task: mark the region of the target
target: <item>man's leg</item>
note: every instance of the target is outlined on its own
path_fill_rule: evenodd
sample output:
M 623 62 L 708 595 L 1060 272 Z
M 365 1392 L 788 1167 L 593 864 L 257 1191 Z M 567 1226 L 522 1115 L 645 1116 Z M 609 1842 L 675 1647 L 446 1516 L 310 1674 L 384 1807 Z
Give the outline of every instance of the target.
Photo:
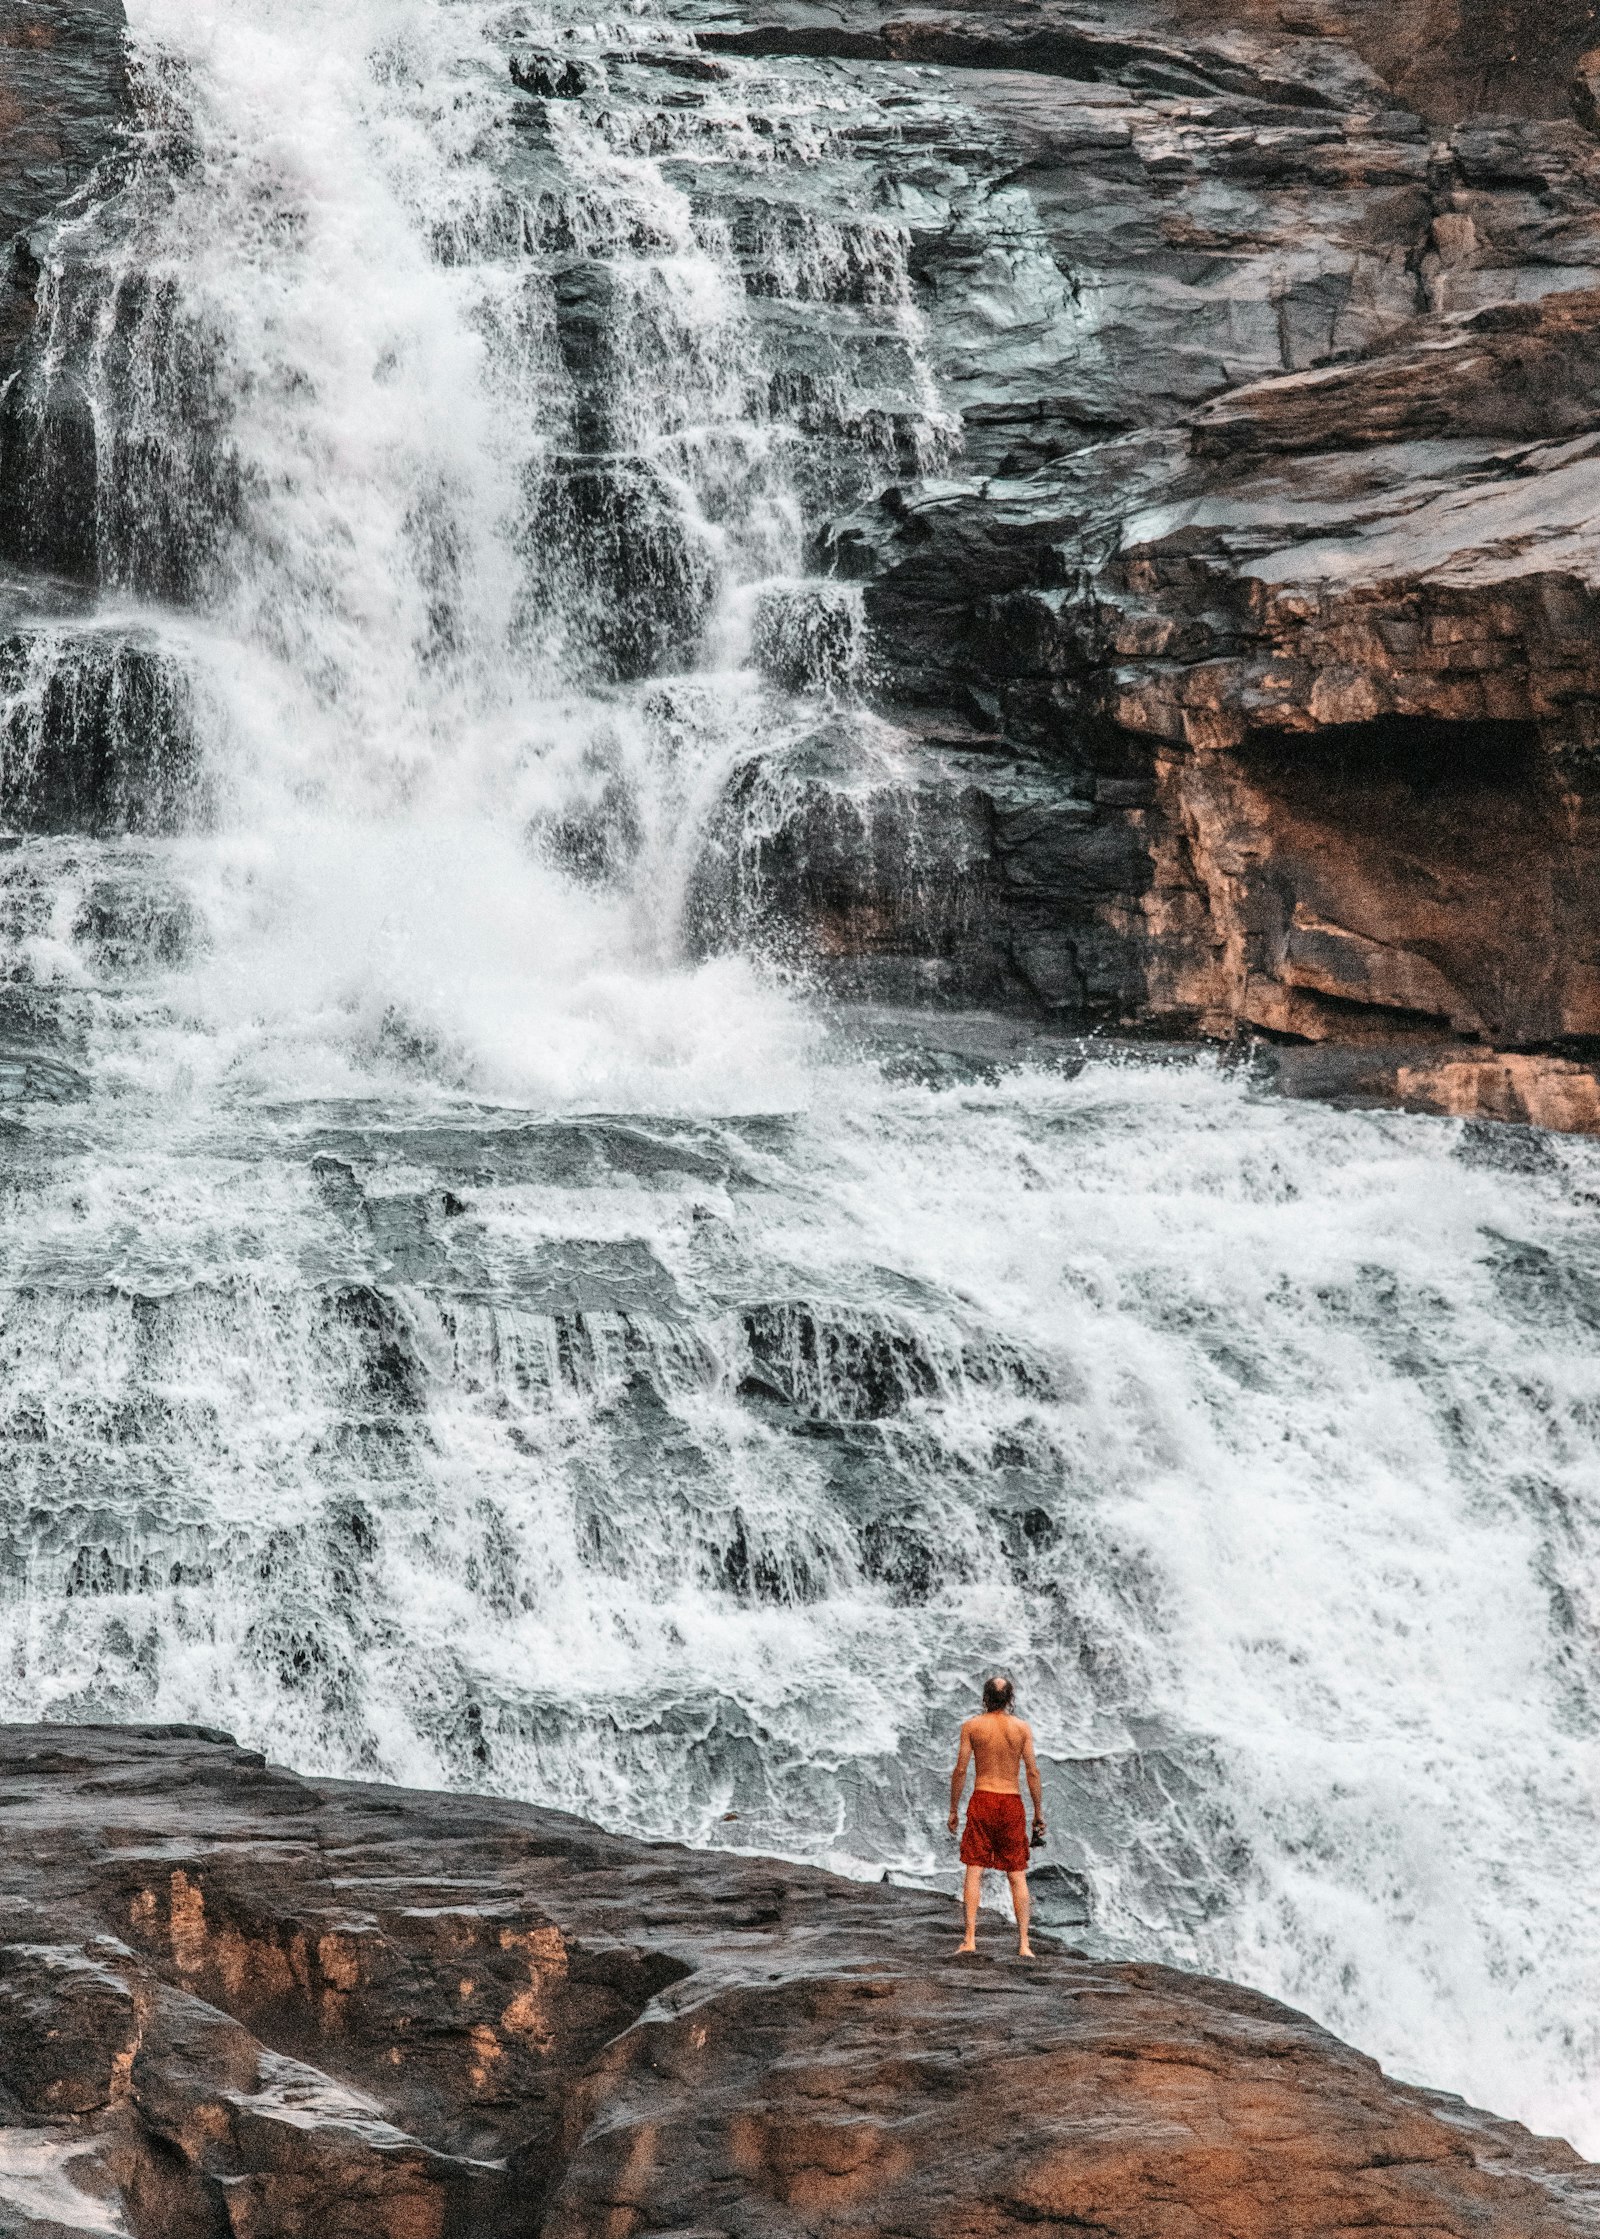
M 958 1949 L 962 1952 L 971 1952 L 976 1950 L 975 1933 L 982 1874 L 982 1869 L 976 1866 L 968 1865 L 965 1869 L 963 1895 L 965 1918 L 965 1940 Z
M 1026 1871 L 1016 1871 L 1008 1874 L 1019 1937 L 1019 1956 L 1029 1957 L 1033 1956 L 1029 1939 L 1031 1901 Z

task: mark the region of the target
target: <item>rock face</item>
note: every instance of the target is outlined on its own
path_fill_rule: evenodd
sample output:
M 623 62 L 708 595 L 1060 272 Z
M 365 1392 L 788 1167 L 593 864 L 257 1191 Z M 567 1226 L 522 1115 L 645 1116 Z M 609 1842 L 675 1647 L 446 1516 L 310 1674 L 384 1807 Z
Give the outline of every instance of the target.
M 80 187 L 111 148 L 125 100 L 122 52 L 124 19 L 121 0 L 0 0 L 0 244 L 0 384 L 4 381 L 19 339 L 31 321 L 42 246 L 28 237 Z
M 129 113 L 122 0 L 0 0 L 0 828 L 121 832 L 170 829 L 187 806 L 187 771 L 172 743 L 182 739 L 184 688 L 140 635 L 95 628 L 88 594 L 65 590 L 60 577 L 94 577 L 95 440 L 82 387 L 64 380 L 43 418 L 31 414 L 28 342 L 40 336 L 71 277 L 76 241 L 99 182 L 112 181 Z
M 1564 2148 L 1436 2094 L 1401 2086 L 1294 2012 L 1222 1983 L 1051 1950 L 1031 1969 L 998 1955 L 958 1962 L 949 1902 L 775 1863 L 621 1840 L 568 1816 L 499 1802 L 297 1778 L 201 1729 L 0 1728 L 0 1799 L 7 1837 L 0 1875 L 0 2230 L 37 2239 L 116 2232 L 142 2239 L 521 2239 L 634 2239 L 666 2231 L 706 2235 L 1095 2233 L 1274 2239 L 1366 2229 L 1516 2239 L 1600 2232 L 1600 2173 Z
M 1594 760 L 1600 729 L 1600 390 L 1600 173 L 1585 11 L 1236 4 L 887 8 L 865 0 L 756 0 L 701 31 L 714 51 L 818 58 L 881 84 L 886 110 L 917 91 L 949 102 L 950 127 L 884 153 L 880 199 L 906 225 L 930 350 L 961 429 L 946 467 L 829 526 L 826 564 L 863 584 L 882 706 L 911 740 L 927 828 L 956 831 L 966 914 L 874 907 L 864 945 L 832 892 L 812 910 L 818 950 L 929 959 L 939 993 L 1029 1001 L 1063 1022 L 1326 1045 L 1325 1083 L 1408 1079 L 1410 1100 L 1455 1110 L 1476 1080 L 1492 1109 L 1569 1124 L 1593 1107 L 1600 937 Z
M 121 147 L 129 100 L 123 57 L 124 18 L 121 0 L 0 0 L 0 349 L 0 564 L 91 578 L 96 469 L 95 441 L 85 396 L 76 381 L 60 384 L 43 421 L 28 411 L 32 386 L 26 342 L 59 296 L 75 254 L 71 222 L 82 215 L 82 193 Z M 0 608 L 0 628 L 11 621 L 9 594 Z

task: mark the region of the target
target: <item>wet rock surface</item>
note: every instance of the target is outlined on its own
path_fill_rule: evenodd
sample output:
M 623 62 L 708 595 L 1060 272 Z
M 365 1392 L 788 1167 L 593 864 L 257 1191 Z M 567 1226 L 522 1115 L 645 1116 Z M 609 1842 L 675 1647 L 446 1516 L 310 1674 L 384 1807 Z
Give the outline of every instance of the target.
M 0 7 L 0 381 L 30 320 L 45 244 L 29 236 L 88 179 L 113 146 L 125 112 L 122 0 L 4 0 Z
M 1466 2236 L 1600 2232 L 1600 2174 L 1565 2148 L 1440 2095 L 1405 2087 L 1292 2011 L 1240 1989 L 1155 1967 L 1105 1965 L 1048 1944 L 1032 1969 L 1003 1958 L 999 1923 L 977 1963 L 957 1962 L 949 1901 L 774 1862 L 622 1840 L 566 1815 L 480 1798 L 300 1779 L 200 1728 L 0 1728 L 0 1797 L 7 1837 L 0 1877 L 0 2228 L 39 2239 L 106 2231 L 147 2239 L 273 2239 L 315 2231 L 422 2239 L 498 2235 L 903 2233 L 1334 2234 L 1365 2227 Z M 1058 1915 L 1073 1919 L 1071 1876 L 1059 1876 Z
M 4 0 L 0 7 L 0 568 L 94 578 L 96 437 L 83 383 L 74 376 L 55 385 L 44 411 L 28 410 L 37 377 L 28 362 L 42 307 L 66 285 L 77 254 L 76 230 L 95 199 L 95 183 L 122 151 L 130 115 L 122 0 Z

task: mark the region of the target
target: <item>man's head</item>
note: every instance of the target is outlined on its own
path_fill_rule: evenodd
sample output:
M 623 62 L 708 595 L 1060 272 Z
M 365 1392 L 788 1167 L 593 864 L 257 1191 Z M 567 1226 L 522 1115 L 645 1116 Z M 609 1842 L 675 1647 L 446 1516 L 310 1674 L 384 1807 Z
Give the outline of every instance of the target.
M 1011 1711 L 1014 1694 L 1013 1682 L 1008 1678 L 999 1674 L 991 1676 L 984 1682 L 982 1696 L 984 1712 L 992 1714 Z

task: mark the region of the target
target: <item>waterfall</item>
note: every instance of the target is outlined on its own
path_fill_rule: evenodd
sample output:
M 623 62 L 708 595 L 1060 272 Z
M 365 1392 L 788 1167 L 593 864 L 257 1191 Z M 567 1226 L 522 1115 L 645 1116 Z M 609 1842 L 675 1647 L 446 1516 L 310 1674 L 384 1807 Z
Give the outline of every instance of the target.
M 1216 1969 L 1292 1999 L 1394 2066 L 1600 2148 L 1600 1610 L 1598 1148 L 1468 1125 L 1286 1106 L 1219 1063 L 1008 1052 L 1004 1034 L 827 1003 L 785 944 L 786 908 L 962 910 L 959 819 L 918 827 L 905 741 L 861 705 L 873 655 L 849 587 L 815 572 L 824 522 L 897 475 L 938 470 L 957 438 L 930 375 L 902 231 L 874 167 L 942 97 L 934 80 L 880 111 L 835 67 L 712 59 L 666 19 L 474 0 L 131 0 L 138 116 L 126 156 L 59 220 L 42 275 L 36 341 L 5 402 L 7 455 L 32 498 L 8 564 L 50 576 L 9 596 L 0 643 L 0 1457 L 0 1704 L 8 1717 L 205 1720 L 304 1768 L 527 1795 L 637 1830 L 948 1884 L 943 1802 L 954 1731 L 986 1666 L 1006 1664 L 1041 1738 L 1058 1871 L 1041 1906 L 1099 1949 Z M 877 876 L 841 900 L 827 866 L 852 847 Z

